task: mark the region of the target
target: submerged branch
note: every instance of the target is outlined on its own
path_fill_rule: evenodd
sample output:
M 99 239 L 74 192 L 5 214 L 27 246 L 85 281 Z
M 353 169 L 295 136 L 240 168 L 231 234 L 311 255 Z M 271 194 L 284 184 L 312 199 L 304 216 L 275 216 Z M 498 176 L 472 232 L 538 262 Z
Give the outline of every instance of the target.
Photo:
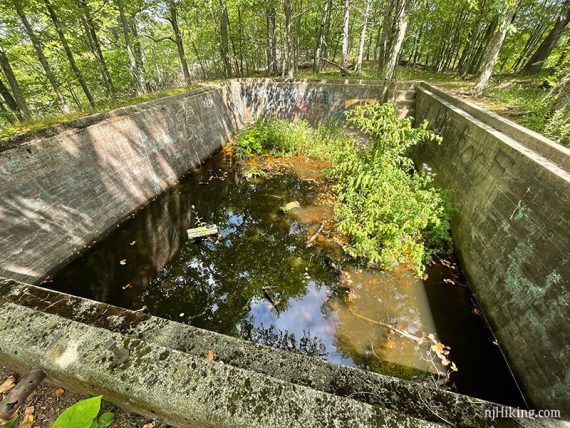
M 383 327 L 390 330 L 395 333 L 403 337 L 416 342 L 416 343 L 421 344 L 427 342 L 426 337 L 419 337 L 405 331 L 392 326 L 389 324 L 380 321 L 374 320 L 363 315 L 359 314 L 355 312 L 349 308 L 351 314 L 358 318 L 366 321 Z

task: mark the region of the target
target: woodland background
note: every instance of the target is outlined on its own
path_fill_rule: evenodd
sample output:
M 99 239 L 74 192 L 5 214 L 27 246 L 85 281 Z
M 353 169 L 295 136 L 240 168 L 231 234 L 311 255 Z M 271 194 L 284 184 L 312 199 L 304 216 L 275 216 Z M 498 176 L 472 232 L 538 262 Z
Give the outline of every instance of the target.
M 0 135 L 9 135 L 79 116 L 185 90 L 202 82 L 233 77 L 259 76 L 395 79 L 424 79 L 446 86 L 460 95 L 475 98 L 478 102 L 562 143 L 570 145 L 570 0 L 187 0 L 3 0 L 0 4 Z

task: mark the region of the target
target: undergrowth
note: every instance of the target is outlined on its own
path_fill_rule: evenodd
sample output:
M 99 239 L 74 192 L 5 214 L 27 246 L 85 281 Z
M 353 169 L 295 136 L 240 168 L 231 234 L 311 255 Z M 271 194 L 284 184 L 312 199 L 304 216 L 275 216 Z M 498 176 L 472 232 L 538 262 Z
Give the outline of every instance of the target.
M 441 139 L 426 128 L 428 123 L 424 123 L 418 128 L 413 128 L 411 118 L 398 119 L 395 104 L 370 103 L 356 108 L 347 112 L 347 122 L 371 137 L 371 147 L 361 148 L 345 129 L 334 125 L 321 125 L 315 129 L 306 122 L 297 119 L 290 122 L 280 119 L 271 119 L 257 122 L 253 127 L 242 132 L 236 142 L 238 156 L 247 158 L 268 150 L 278 157 L 300 153 L 313 158 L 330 160 L 332 167 L 327 171 L 335 180 L 334 193 L 336 222 L 338 230 L 346 234 L 349 243 L 344 250 L 353 257 L 377 264 L 380 268 L 391 269 L 400 264 L 407 264 L 413 267 L 419 276 L 423 273 L 425 264 L 435 253 L 447 247 L 450 239 L 449 228 L 449 206 L 445 193 L 435 188 L 431 173 L 417 171 L 410 156 L 413 147 L 421 142 L 437 144 Z

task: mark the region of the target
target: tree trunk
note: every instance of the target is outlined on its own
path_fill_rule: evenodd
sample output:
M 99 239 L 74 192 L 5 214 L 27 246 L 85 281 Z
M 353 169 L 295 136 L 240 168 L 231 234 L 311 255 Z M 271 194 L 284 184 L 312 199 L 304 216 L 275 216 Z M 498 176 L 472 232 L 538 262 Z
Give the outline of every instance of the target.
M 49 15 L 53 23 L 59 38 L 61 44 L 65 52 L 71 67 L 92 109 L 96 108 L 95 101 L 75 60 L 64 33 L 59 18 L 54 10 L 50 0 L 44 0 Z
M 226 78 L 232 77 L 232 69 L 231 62 L 229 54 L 228 31 L 228 24 L 229 20 L 228 16 L 227 7 L 225 0 L 220 0 L 221 15 L 220 20 L 220 32 L 221 42 L 220 46 L 222 59 L 224 64 L 224 74 Z
M 294 72 L 295 68 L 293 52 L 292 34 L 292 17 L 291 0 L 283 0 L 283 6 L 285 18 L 285 41 L 284 39 L 285 47 L 284 45 L 285 50 L 284 63 L 285 67 L 282 71 L 283 76 L 287 73 L 287 78 L 294 78 Z
M 184 78 L 185 84 L 189 87 L 192 83 L 187 62 L 185 55 L 182 37 L 181 34 L 178 23 L 177 8 L 177 3 L 173 0 L 169 0 L 169 21 L 171 25 L 175 37 L 174 41 L 177 47 L 177 50 Z
M 145 93 L 149 91 L 148 84 L 145 78 L 145 68 L 144 64 L 142 48 L 140 42 L 139 35 L 137 27 L 137 19 L 136 17 L 137 13 L 136 11 L 132 13 L 131 19 L 132 20 L 128 21 L 130 26 L 130 30 L 133 36 L 133 43 L 136 63 L 141 76 L 141 80 L 143 83 Z
M 116 101 L 116 95 L 110 74 L 104 57 L 102 51 L 98 36 L 97 35 L 92 17 L 88 7 L 84 0 L 75 0 L 77 5 L 81 12 L 81 19 L 83 27 L 84 27 L 89 45 L 92 52 L 100 66 L 101 75 L 108 95 L 112 101 Z
M 61 110 L 65 113 L 69 113 L 70 111 L 69 107 L 61 91 L 58 83 L 51 69 L 43 51 L 43 48 L 39 40 L 34 33 L 32 28 L 23 10 L 19 0 L 12 0 L 18 15 L 20 18 L 27 34 L 31 41 L 40 62 L 45 72 L 46 76 L 56 95 Z
M 19 121 L 23 121 L 22 113 L 18 105 L 10 92 L 3 82 L 0 79 L 0 99 L 3 99 Z M 9 120 L 13 121 L 13 117 L 10 117 Z
M 197 48 L 193 40 L 191 43 L 195 54 L 200 66 L 203 76 L 204 80 L 207 80 L 207 74 L 205 68 L 203 64 L 203 61 L 200 56 Z
M 517 58 L 512 66 L 512 70 L 517 71 L 521 68 L 522 64 L 526 61 L 530 52 L 534 50 L 535 46 L 542 37 L 546 29 L 546 23 L 540 22 L 537 27 L 529 37 L 522 51 Z
M 326 33 L 329 25 L 331 12 L 331 8 L 332 0 L 326 0 L 324 5 L 317 41 L 317 46 L 315 52 L 314 62 L 313 69 L 314 73 L 319 73 L 322 61 L 321 57 L 322 57 L 326 39 Z
M 365 45 L 368 21 L 369 16 L 372 3 L 372 0 L 366 0 L 366 4 L 362 20 L 362 28 L 360 38 L 358 56 L 357 61 L 355 66 L 355 70 L 358 74 L 361 71 Z
M 383 71 L 384 78 L 388 81 L 392 81 L 394 77 L 395 71 L 401 51 L 407 28 L 408 21 L 407 18 L 407 0 L 401 0 L 397 6 L 396 17 L 396 27 L 395 36 L 390 47 L 388 58 L 384 66 Z
M 557 85 L 551 93 L 558 92 L 558 95 L 551 108 L 550 114 L 551 116 L 557 111 L 561 109 L 565 108 L 570 112 L 570 74 L 567 74 Z
M 563 32 L 570 22 L 570 0 L 566 0 L 560 13 L 558 16 L 553 28 L 540 45 L 537 50 L 526 64 L 522 71 L 528 73 L 538 73 L 542 68 L 545 62 L 558 42 Z
M 24 97 L 22 93 L 11 66 L 6 54 L 2 47 L 0 45 L 0 65 L 8 81 L 9 86 L 12 91 L 13 97 L 17 105 L 23 119 L 26 120 L 31 118 L 31 115 Z
M 343 28 L 342 39 L 341 62 L 341 75 L 345 75 L 348 65 L 348 59 L 349 37 L 350 9 L 350 0 L 344 0 Z
M 125 13 L 123 0 L 115 0 L 119 13 L 119 17 L 124 37 L 127 54 L 129 61 L 129 69 L 135 88 L 137 95 L 141 95 L 145 93 L 145 87 L 142 74 L 139 68 L 135 55 L 134 50 L 131 44 L 129 27 Z
M 393 19 L 392 21 L 393 11 L 397 0 L 387 0 L 386 5 L 386 9 L 384 12 L 382 27 L 382 32 L 380 44 L 378 52 L 378 69 L 383 69 L 385 65 L 387 57 L 386 56 L 388 52 L 391 45 L 392 36 L 393 28 Z
M 267 61 L 267 71 L 268 75 L 276 75 L 278 71 L 277 61 L 276 22 L 276 15 L 275 6 L 272 1 L 266 8 L 267 34 L 267 45 L 266 49 Z
M 497 60 L 500 51 L 515 13 L 516 8 L 516 4 L 514 4 L 509 6 L 505 14 L 503 23 L 495 34 L 492 40 L 489 48 L 485 56 L 483 69 L 474 87 L 473 92 L 475 96 L 481 95 L 486 88 L 493 71 L 493 68 Z

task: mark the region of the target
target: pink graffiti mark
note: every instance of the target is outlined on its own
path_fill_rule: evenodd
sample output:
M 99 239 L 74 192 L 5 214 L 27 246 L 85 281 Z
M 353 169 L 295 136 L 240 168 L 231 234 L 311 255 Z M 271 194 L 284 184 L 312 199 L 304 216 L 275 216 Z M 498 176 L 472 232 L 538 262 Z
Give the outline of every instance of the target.
M 304 98 L 306 97 L 299 97 L 293 106 L 293 110 L 291 116 L 294 118 L 298 118 L 304 116 L 307 112 L 309 105 L 309 101 Z

